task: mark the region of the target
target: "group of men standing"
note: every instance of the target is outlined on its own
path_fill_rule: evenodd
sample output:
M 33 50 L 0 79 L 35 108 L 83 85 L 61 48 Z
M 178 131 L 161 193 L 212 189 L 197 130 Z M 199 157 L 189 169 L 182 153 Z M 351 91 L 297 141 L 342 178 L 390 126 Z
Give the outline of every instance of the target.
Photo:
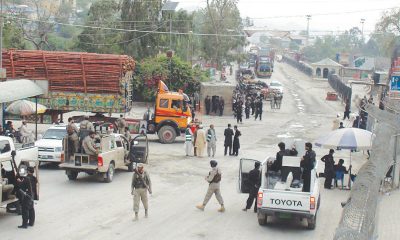
M 219 116 L 222 116 L 223 114 L 224 109 L 225 105 L 225 102 L 222 96 L 214 96 L 211 98 L 207 95 L 204 101 L 206 112 L 207 115 L 210 115 L 210 113 L 219 114 Z
M 235 119 L 236 117 L 237 123 L 242 123 L 243 109 L 245 114 L 245 118 L 248 119 L 250 118 L 250 115 L 255 116 L 255 120 L 260 119 L 258 120 L 262 120 L 263 106 L 263 100 L 261 97 L 249 96 L 246 97 L 245 102 L 243 101 L 244 99 L 241 95 L 237 95 L 237 96 L 233 98 L 233 107 L 232 105 L 233 110 Z
M 216 152 L 216 145 L 217 139 L 215 129 L 213 124 L 210 125 L 209 130 L 205 131 L 202 124 L 198 123 L 193 123 L 187 127 L 185 131 L 185 148 L 186 156 L 190 156 L 192 151 L 193 146 L 193 155 L 196 156 L 203 157 L 204 150 L 207 146 L 207 151 L 208 157 L 214 157 Z
M 216 152 L 216 148 L 217 138 L 214 125 L 212 123 L 207 131 L 205 131 L 200 123 L 193 123 L 186 128 L 185 133 L 185 148 L 186 156 L 190 156 L 192 151 L 192 146 L 194 149 L 192 155 L 202 157 L 205 148 L 207 147 L 207 153 L 208 157 L 214 157 Z M 235 125 L 233 129 L 231 124 L 228 124 L 228 127 L 224 131 L 224 154 L 225 156 L 229 153 L 230 156 L 238 156 L 240 147 L 240 141 L 241 133 L 236 125 Z

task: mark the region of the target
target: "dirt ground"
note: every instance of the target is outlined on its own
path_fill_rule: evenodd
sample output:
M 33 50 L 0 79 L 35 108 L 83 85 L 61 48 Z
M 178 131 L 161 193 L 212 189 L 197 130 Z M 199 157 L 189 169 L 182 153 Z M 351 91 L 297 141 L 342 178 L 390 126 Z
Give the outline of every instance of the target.
M 34 227 L 26 230 L 16 229 L 21 223 L 21 217 L 5 213 L 5 209 L 0 210 L 0 235 L 2 240 L 29 239 L 51 240 L 58 239 L 164 239 L 297 239 L 332 239 L 341 215 L 340 202 L 345 201 L 350 191 L 323 189 L 323 179 L 320 179 L 322 200 L 315 231 L 305 230 L 306 222 L 276 220 L 268 227 L 258 226 L 256 214 L 251 211 L 243 212 L 247 195 L 237 193 L 239 158 L 249 158 L 262 160 L 276 154 L 278 142 L 287 137 L 301 138 L 312 142 L 318 137 L 331 130 L 333 120 L 338 112 L 343 112 L 344 106 L 339 101 L 335 102 L 325 101 L 326 92 L 331 91 L 327 82 L 313 80 L 284 63 L 276 63 L 272 78 L 264 81 L 278 80 L 284 84 L 284 95 L 281 110 L 270 110 L 269 103 L 264 102 L 263 120 L 246 119 L 238 126 L 242 133 L 239 157 L 223 156 L 223 131 L 228 123 L 235 124 L 233 117 L 200 116 L 206 128 L 211 123 L 215 125 L 218 139 L 216 159 L 222 172 L 221 187 L 226 209 L 225 213 L 216 212 L 219 206 L 214 196 L 203 213 L 194 207 L 202 201 L 208 185 L 203 179 L 209 170 L 209 157 L 186 157 L 184 151 L 184 138 L 180 137 L 176 143 L 171 145 L 160 144 L 155 136 L 151 136 L 149 164 L 146 168 L 150 174 L 153 185 L 153 195 L 149 197 L 149 218 L 145 219 L 142 207 L 137 222 L 133 222 L 132 198 L 130 194 L 131 173 L 123 170 L 117 172 L 112 183 L 102 183 L 94 176 L 80 174 L 77 181 L 68 181 L 64 172 L 51 165 L 43 166 L 40 172 L 40 200 L 36 206 L 37 219 Z M 353 169 L 356 171 L 366 158 L 363 152 L 353 154 Z M 348 166 L 349 151 L 337 151 L 334 159 L 344 158 Z M 316 148 L 318 161 L 329 150 Z M 134 109 L 133 114 L 141 115 L 145 109 L 142 105 Z M 323 171 L 323 165 L 320 161 L 320 170 Z

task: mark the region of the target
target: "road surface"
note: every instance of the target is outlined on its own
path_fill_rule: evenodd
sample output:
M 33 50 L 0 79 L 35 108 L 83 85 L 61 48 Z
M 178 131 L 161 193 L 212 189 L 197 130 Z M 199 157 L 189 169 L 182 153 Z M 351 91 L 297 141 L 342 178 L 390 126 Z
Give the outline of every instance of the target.
M 223 130 L 228 123 L 235 123 L 233 117 L 201 116 L 205 127 L 212 123 L 216 126 L 218 141 L 216 158 L 223 173 L 221 187 L 226 209 L 225 213 L 216 212 L 219 206 L 213 196 L 203 213 L 194 207 L 202 201 L 208 186 L 203 177 L 209 172 L 209 158 L 185 157 L 183 137 L 173 145 L 161 145 L 154 137 L 150 145 L 150 154 L 148 170 L 153 182 L 153 194 L 150 198 L 149 218 L 145 219 L 143 208 L 139 214 L 139 222 L 133 222 L 132 199 L 130 192 L 131 173 L 124 171 L 117 172 L 112 183 L 101 183 L 96 177 L 80 174 L 77 181 L 69 181 L 64 173 L 53 166 L 42 166 L 40 173 L 40 200 L 36 206 L 37 219 L 34 227 L 26 230 L 16 229 L 21 223 L 21 217 L 5 213 L 4 209 L 0 209 L 0 235 L 2 240 L 28 239 L 32 240 L 77 239 L 142 239 L 160 239 L 164 240 L 195 239 L 332 239 L 341 215 L 340 202 L 346 200 L 349 192 L 336 189 L 330 191 L 323 189 L 321 195 L 322 200 L 315 230 L 305 230 L 306 222 L 274 220 L 273 224 L 267 227 L 258 226 L 256 214 L 251 211 L 242 212 L 247 196 L 237 192 L 238 165 L 240 157 L 262 159 L 276 154 L 278 141 L 286 137 L 294 137 L 312 141 L 322 134 L 331 130 L 332 122 L 337 112 L 342 112 L 344 106 L 337 102 L 325 102 L 326 92 L 330 90 L 327 82 L 313 81 L 285 63 L 277 63 L 272 78 L 264 81 L 278 80 L 284 84 L 284 95 L 281 110 L 271 110 L 268 103 L 264 103 L 263 121 L 256 121 L 252 118 L 238 125 L 242 132 L 240 153 L 239 157 L 223 157 Z M 316 149 L 318 159 L 327 153 L 327 149 Z M 341 156 L 347 159 L 349 153 L 337 152 L 335 161 Z M 364 158 L 362 153 L 355 157 Z M 319 180 L 322 187 L 324 178 Z M 320 163 L 321 172 L 323 167 Z

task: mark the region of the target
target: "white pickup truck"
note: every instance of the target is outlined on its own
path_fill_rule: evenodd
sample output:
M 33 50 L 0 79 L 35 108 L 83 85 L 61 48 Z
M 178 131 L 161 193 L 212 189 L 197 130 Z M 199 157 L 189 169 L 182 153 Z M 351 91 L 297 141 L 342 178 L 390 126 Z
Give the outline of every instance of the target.
M 46 130 L 46 131 L 41 139 L 35 142 L 35 146 L 38 147 L 38 160 L 41 162 L 50 162 L 61 163 L 61 156 L 63 152 L 63 140 L 67 133 L 66 129 L 66 125 L 55 125 Z
M 269 163 L 274 161 L 275 157 L 267 158 L 264 162 L 250 159 L 241 159 L 239 170 L 239 191 L 242 193 L 249 193 L 249 187 L 247 186 L 249 173 L 254 167 L 254 162 L 261 162 L 261 186 L 258 193 L 257 200 L 257 214 L 259 225 L 267 225 L 269 219 L 273 216 L 283 219 L 288 219 L 297 218 L 301 220 L 307 219 L 308 229 L 315 229 L 317 214 L 320 204 L 320 193 L 317 172 L 317 166 L 315 166 L 311 173 L 311 181 L 310 192 L 302 192 L 303 182 L 301 175 L 301 170 L 300 165 L 301 157 L 294 157 L 284 156 L 282 162 L 282 170 L 277 172 L 268 169 Z
M 15 143 L 12 138 L 4 136 L 0 136 L 0 157 L 4 158 L 8 157 L 12 157 L 12 153 L 14 150 L 16 154 L 15 157 L 15 161 L 17 165 L 17 167 L 20 163 L 20 162 L 25 160 L 26 161 L 37 160 L 38 158 L 38 148 L 30 145 L 31 146 L 27 146 L 17 143 Z

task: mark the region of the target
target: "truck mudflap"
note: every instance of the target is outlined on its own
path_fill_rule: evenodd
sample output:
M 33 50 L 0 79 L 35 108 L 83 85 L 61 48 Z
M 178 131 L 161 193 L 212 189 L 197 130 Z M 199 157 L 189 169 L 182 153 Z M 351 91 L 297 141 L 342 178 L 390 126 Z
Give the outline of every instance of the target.
M 258 213 L 267 215 L 268 216 L 275 216 L 281 218 L 289 217 L 292 218 L 297 217 L 309 219 L 313 219 L 315 215 L 309 212 L 299 211 L 291 210 L 266 208 L 258 208 Z

